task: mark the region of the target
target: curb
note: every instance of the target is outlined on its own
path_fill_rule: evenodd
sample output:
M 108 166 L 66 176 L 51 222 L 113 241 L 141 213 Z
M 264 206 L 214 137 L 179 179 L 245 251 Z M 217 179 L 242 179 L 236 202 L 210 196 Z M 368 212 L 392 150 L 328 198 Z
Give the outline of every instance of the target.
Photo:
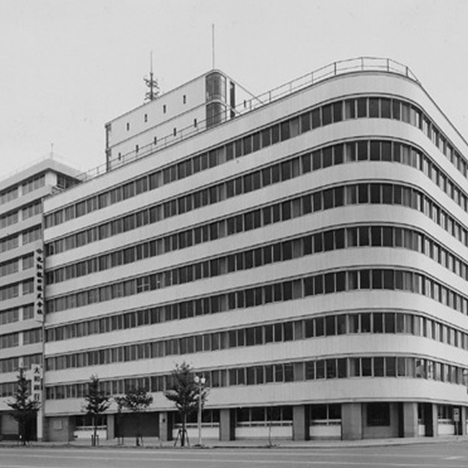
M 468 436 L 445 437 L 386 439 L 370 439 L 351 441 L 303 441 L 297 442 L 286 440 L 271 444 L 267 442 L 263 443 L 251 443 L 251 444 L 234 441 L 231 443 L 216 443 L 216 441 L 200 446 L 196 445 L 183 447 L 175 446 L 171 443 L 150 444 L 138 447 L 132 444 L 120 445 L 109 443 L 94 447 L 87 443 L 33 442 L 23 446 L 14 441 L 0 442 L 0 448 L 18 448 L 31 449 L 35 448 L 80 449 L 104 450 L 108 449 L 167 450 L 232 450 L 236 449 L 241 450 L 288 450 L 292 449 L 309 450 L 354 449 L 375 447 L 415 445 L 451 443 L 464 443 L 468 442 Z

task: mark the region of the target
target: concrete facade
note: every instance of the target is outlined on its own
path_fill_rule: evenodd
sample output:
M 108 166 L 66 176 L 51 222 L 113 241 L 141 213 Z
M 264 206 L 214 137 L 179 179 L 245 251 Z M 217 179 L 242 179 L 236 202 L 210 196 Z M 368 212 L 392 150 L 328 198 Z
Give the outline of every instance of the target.
M 36 301 L 35 279 L 37 272 L 37 249 L 43 249 L 42 229 L 43 215 L 43 200 L 51 194 L 65 189 L 77 182 L 78 171 L 49 156 L 28 168 L 19 171 L 0 180 L 0 438 L 16 438 L 18 430 L 17 424 L 10 416 L 10 409 L 7 403 L 12 401 L 12 397 L 16 389 L 16 384 L 19 368 L 23 369 L 27 378 L 31 378 L 31 366 L 42 365 L 43 342 L 42 337 L 42 322 L 36 315 L 35 305 Z M 42 437 L 42 427 L 30 428 L 30 437 Z
M 435 436 L 454 433 L 453 408 L 462 408 L 462 426 L 466 426 L 466 366 L 468 343 L 468 263 L 468 220 L 467 143 L 407 69 L 387 60 L 385 68 L 366 66 L 364 60 L 343 72 L 333 67 L 327 79 L 292 81 L 277 98 L 256 99 L 249 111 L 152 150 L 99 177 L 45 201 L 45 228 L 47 284 L 46 413 L 48 420 L 78 417 L 89 375 L 98 375 L 106 391 L 115 396 L 134 386 L 145 386 L 155 399 L 149 410 L 160 423 L 159 434 L 164 440 L 174 436 L 179 428 L 168 424 L 175 411 L 163 394 L 175 365 L 185 361 L 206 377 L 210 390 L 204 413 L 203 431 L 226 439 L 263 437 L 305 439 Z M 165 103 L 156 100 L 113 121 L 108 149 L 147 147 L 149 133 L 134 123 Z M 201 107 L 204 79 L 193 81 Z M 180 94 L 177 89 L 164 97 L 168 102 Z

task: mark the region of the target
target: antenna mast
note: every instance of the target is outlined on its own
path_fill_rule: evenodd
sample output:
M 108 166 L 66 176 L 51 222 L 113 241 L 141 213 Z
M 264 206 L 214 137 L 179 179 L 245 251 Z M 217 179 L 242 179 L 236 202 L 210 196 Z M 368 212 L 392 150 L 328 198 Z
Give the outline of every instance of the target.
M 212 69 L 216 68 L 215 67 L 215 26 L 213 22 L 212 27 Z
M 153 55 L 151 51 L 150 58 L 150 77 L 148 78 L 144 78 L 145 85 L 149 88 L 149 90 L 145 95 L 145 101 L 151 101 L 157 98 L 159 94 L 160 91 L 158 81 L 157 79 L 154 79 L 153 68 Z

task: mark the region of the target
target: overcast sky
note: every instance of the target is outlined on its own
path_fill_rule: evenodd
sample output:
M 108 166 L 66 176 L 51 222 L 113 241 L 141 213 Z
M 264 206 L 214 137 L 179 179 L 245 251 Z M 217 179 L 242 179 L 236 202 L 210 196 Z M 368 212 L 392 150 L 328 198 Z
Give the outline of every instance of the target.
M 167 91 L 211 69 L 211 25 L 215 24 L 216 67 L 221 69 L 254 94 L 259 94 L 334 61 L 361 56 L 388 57 L 408 65 L 463 136 L 468 139 L 468 0 L 0 0 L 0 178 L 38 160 L 52 151 L 80 169 L 90 169 L 104 163 L 104 123 L 143 103 L 145 89 L 143 79 L 149 72 L 150 54 L 153 50 L 154 71 L 163 91 Z

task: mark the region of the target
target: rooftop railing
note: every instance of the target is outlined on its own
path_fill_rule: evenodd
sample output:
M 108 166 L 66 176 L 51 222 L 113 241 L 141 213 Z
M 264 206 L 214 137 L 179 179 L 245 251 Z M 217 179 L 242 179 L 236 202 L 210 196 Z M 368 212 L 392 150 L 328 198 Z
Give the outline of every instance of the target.
M 237 117 L 269 104 L 300 90 L 336 76 L 365 71 L 378 71 L 400 75 L 419 83 L 419 81 L 411 70 L 406 66 L 391 59 L 371 57 L 360 57 L 335 62 L 313 71 L 262 94 L 236 104 L 234 109 L 229 108 L 227 112 L 234 111 Z M 176 137 L 172 134 L 157 139 L 156 143 L 151 143 L 138 149 L 122 155 L 116 160 L 112 160 L 110 169 L 106 163 L 82 174 L 79 178 L 84 181 L 98 177 L 127 164 L 132 161 L 140 159 L 207 130 L 207 120 L 199 123 L 196 127 L 192 126 L 178 130 Z
M 419 83 L 418 80 L 408 67 L 393 60 L 389 59 L 370 57 L 361 57 L 359 58 L 349 59 L 336 62 L 325 66 L 300 77 L 249 100 L 245 106 L 249 111 L 270 103 L 297 91 L 335 76 L 363 71 L 380 71 L 402 75 Z

